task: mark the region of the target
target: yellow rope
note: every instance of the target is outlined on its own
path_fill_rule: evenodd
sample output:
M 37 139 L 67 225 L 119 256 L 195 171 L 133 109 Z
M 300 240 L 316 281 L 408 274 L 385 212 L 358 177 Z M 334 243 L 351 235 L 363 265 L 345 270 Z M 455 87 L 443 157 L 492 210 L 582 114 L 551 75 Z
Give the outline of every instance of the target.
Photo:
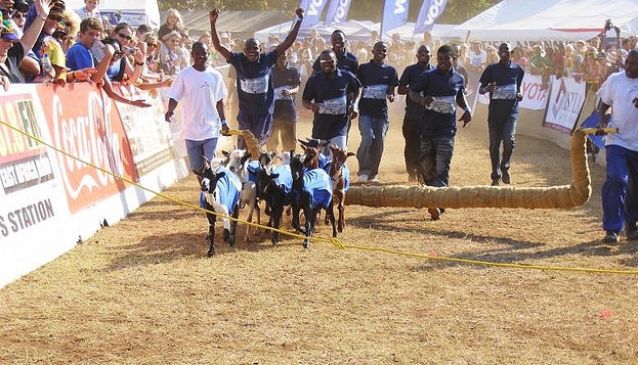
M 363 251 L 384 253 L 393 255 L 438 261 L 492 267 L 549 271 L 565 271 L 586 273 L 638 275 L 638 271 L 634 270 L 622 270 L 587 268 L 571 267 L 561 267 L 537 265 L 513 264 L 484 261 L 468 259 L 435 256 L 384 248 L 350 244 L 346 244 L 336 238 L 330 238 L 318 236 L 308 238 L 315 242 L 322 243 L 328 243 L 339 249 L 353 249 Z M 243 224 L 268 230 L 292 237 L 306 240 L 306 236 L 288 231 L 265 226 L 254 223 L 241 220 L 202 208 L 195 204 L 189 203 L 145 187 L 129 179 L 102 168 L 90 162 L 83 160 L 68 153 L 46 142 L 39 138 L 0 120 L 0 124 L 5 126 L 52 149 L 53 150 L 77 161 L 92 167 L 113 177 L 128 183 L 155 195 L 182 206 L 208 213 Z M 245 135 L 240 131 L 238 132 L 230 132 L 236 135 Z

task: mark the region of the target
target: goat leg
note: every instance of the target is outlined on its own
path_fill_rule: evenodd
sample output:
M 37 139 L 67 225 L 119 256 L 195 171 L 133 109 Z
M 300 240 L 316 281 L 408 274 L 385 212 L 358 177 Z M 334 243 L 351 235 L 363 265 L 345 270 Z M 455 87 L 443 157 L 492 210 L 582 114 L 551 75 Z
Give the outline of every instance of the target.
M 209 223 L 209 228 L 207 238 L 209 242 L 209 247 L 208 254 L 207 252 L 208 257 L 213 257 L 216 253 L 214 240 L 215 232 L 214 228 L 216 220 L 216 216 L 212 214 L 208 213 L 206 213 L 207 218 Z M 210 205 L 205 208 L 210 209 Z

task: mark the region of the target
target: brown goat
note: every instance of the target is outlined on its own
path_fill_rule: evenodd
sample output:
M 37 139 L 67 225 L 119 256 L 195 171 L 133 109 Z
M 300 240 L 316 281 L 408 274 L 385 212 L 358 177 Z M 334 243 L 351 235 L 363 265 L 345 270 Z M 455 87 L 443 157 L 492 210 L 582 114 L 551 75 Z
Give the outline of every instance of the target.
M 356 155 L 351 152 L 347 152 L 343 149 L 333 145 L 330 145 L 330 149 L 332 153 L 332 159 L 329 172 L 333 185 L 333 202 L 332 206 L 337 205 L 338 211 L 337 229 L 340 234 L 345 227 L 345 182 L 343 174 L 343 169 L 347 158 Z

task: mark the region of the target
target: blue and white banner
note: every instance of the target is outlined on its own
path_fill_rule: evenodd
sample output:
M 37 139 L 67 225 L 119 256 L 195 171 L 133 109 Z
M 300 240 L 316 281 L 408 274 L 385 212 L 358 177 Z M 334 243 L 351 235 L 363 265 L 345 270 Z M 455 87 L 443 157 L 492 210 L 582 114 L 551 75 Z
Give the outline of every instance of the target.
M 448 1 L 449 0 L 424 0 L 418 16 L 417 22 L 415 23 L 414 34 L 429 32 L 431 31 L 437 18 L 443 13 Z
M 407 22 L 409 6 L 409 0 L 385 0 L 385 3 L 383 12 L 383 16 L 381 24 L 381 37 L 383 38 L 386 34 L 386 33 L 403 25 Z
M 324 23 L 327 26 L 334 24 L 340 23 L 345 21 L 352 1 L 350 0 L 332 0 L 328 9 Z
M 302 0 L 300 4 L 300 8 L 304 9 L 304 19 L 301 26 L 301 29 L 309 28 L 319 23 L 321 15 L 326 4 L 328 0 Z

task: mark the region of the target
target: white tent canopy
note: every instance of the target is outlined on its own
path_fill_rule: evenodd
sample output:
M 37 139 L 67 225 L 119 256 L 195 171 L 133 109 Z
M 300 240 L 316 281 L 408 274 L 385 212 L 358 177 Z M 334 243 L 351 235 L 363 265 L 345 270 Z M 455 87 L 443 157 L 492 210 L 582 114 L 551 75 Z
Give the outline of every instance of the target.
M 348 20 L 348 21 L 336 24 L 330 26 L 326 26 L 322 23 L 316 25 L 310 28 L 311 29 L 315 29 L 322 38 L 329 38 L 334 30 L 339 29 L 343 31 L 349 39 L 357 39 L 362 40 L 369 37 L 373 30 L 379 31 L 379 23 L 375 23 L 370 21 L 366 21 Z M 291 20 L 256 32 L 255 33 L 254 37 L 261 41 L 266 41 L 271 34 L 277 36 L 282 40 L 287 35 L 291 28 Z M 309 33 L 309 29 L 305 29 L 300 31 L 300 35 L 304 36 Z
M 540 0 L 536 1 L 522 0 L 505 0 L 453 29 L 457 31 L 471 31 L 470 38 L 483 41 L 575 41 L 581 39 L 589 39 L 600 33 L 604 25 L 606 19 L 611 19 L 613 23 L 621 29 L 621 36 L 638 33 L 638 0 Z
M 109 16 L 115 13 L 121 13 L 121 21 L 126 22 L 133 26 L 137 26 L 141 24 L 147 24 L 155 28 L 159 28 L 160 24 L 160 14 L 157 0 L 103 0 L 99 2 L 98 9 L 103 16 Z M 85 7 L 84 0 L 65 0 L 66 8 L 75 10 Z

